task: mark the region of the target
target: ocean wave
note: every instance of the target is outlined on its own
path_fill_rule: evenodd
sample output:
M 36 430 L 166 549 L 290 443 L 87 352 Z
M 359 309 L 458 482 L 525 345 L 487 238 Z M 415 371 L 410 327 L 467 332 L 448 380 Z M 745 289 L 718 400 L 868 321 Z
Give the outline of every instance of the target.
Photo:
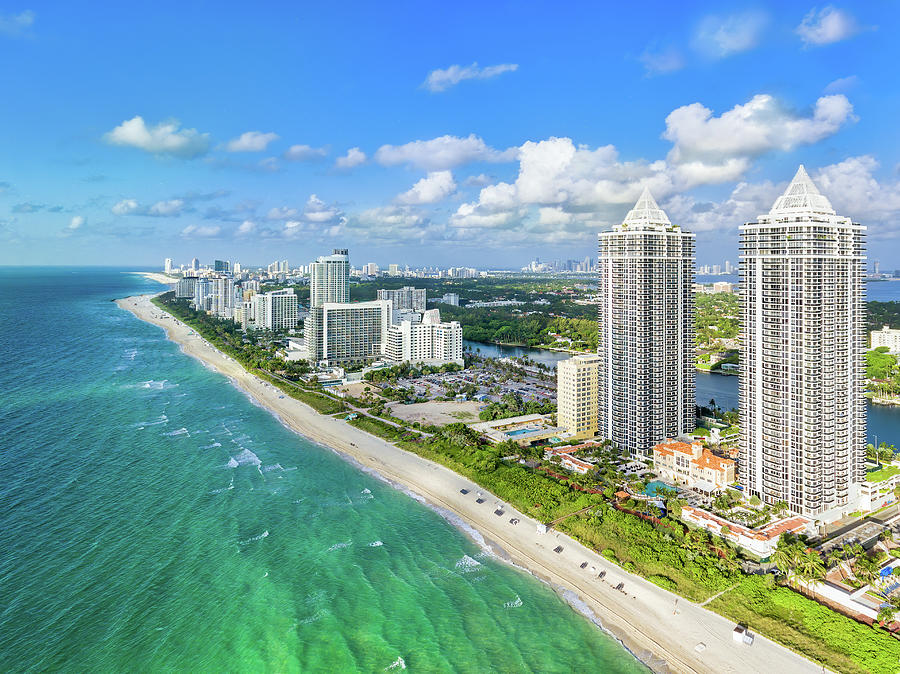
M 514 600 L 510 601 L 504 603 L 504 608 L 516 608 L 520 607 L 524 604 L 518 594 Z
M 369 547 L 380 547 L 384 545 L 382 541 L 378 540 L 377 540 L 368 544 Z
M 482 564 L 468 555 L 464 555 L 461 559 L 456 562 L 455 567 L 458 570 L 463 573 L 468 573 L 474 571 Z
M 188 430 L 183 427 L 176 430 L 163 435 L 171 437 L 186 436 L 190 437 Z
M 220 494 L 233 489 L 234 487 L 234 480 L 233 475 L 228 486 L 223 488 L 212 490 L 208 493 L 213 495 Z
M 273 471 L 282 471 L 284 470 L 280 464 L 278 463 L 271 465 L 262 467 L 261 472 L 266 473 Z
M 269 532 L 270 531 L 266 530 L 260 534 L 241 541 L 239 541 L 239 545 L 247 545 L 254 542 L 261 540 L 269 536 Z
M 239 454 L 233 457 L 231 461 L 229 461 L 229 467 L 235 467 L 245 465 L 253 465 L 260 468 L 262 462 L 256 454 L 247 449 L 243 449 Z M 232 461 L 234 461 L 236 465 L 232 465 Z
M 352 544 L 352 540 L 350 541 L 337 543 L 328 548 L 327 552 L 337 551 L 336 550 L 348 548 Z

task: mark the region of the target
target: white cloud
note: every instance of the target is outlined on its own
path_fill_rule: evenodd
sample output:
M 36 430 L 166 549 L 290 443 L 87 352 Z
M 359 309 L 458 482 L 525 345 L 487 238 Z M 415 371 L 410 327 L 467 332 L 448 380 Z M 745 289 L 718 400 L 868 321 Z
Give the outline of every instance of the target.
M 860 28 L 853 16 L 832 6 L 827 6 L 820 10 L 812 9 L 804 18 L 795 30 L 806 46 L 831 44 L 851 37 L 857 34 Z
M 281 220 L 293 218 L 297 216 L 299 212 L 297 209 L 288 207 L 273 207 L 267 212 L 266 218 L 270 220 Z
M 495 162 L 513 161 L 516 157 L 516 148 L 511 148 L 504 151 L 499 151 L 489 146 L 478 136 L 471 134 L 466 138 L 447 135 L 428 140 L 419 140 L 400 145 L 383 145 L 376 152 L 374 157 L 377 162 L 385 166 L 407 164 L 428 171 L 448 170 L 465 163 L 476 161 Z
M 115 204 L 111 209 L 111 212 L 116 215 L 126 215 L 134 213 L 138 210 L 139 206 L 137 201 L 133 199 L 124 199 Z
M 349 149 L 345 155 L 337 159 L 335 163 L 335 167 L 341 169 L 349 169 L 359 165 L 366 161 L 366 154 L 358 147 L 354 147 Z
M 422 86 L 432 92 L 441 92 L 465 80 L 472 79 L 489 79 L 507 72 L 512 72 L 518 69 L 518 64 L 502 64 L 480 68 L 476 62 L 468 66 L 452 65 L 445 69 L 437 69 L 430 72 Z
M 784 108 L 771 95 L 756 95 L 748 103 L 736 106 L 718 117 L 713 116 L 712 111 L 698 102 L 678 108 L 667 116 L 663 137 L 675 144 L 668 156 L 670 163 L 682 166 L 682 174 L 690 185 L 717 180 L 736 179 L 748 166 L 751 158 L 773 150 L 790 150 L 800 145 L 811 144 L 835 133 L 847 122 L 854 119 L 852 105 L 844 95 L 823 96 L 817 100 L 812 116 L 804 117 Z
M 644 65 L 646 74 L 650 76 L 669 73 L 682 69 L 685 65 L 685 61 L 681 52 L 673 46 L 659 50 L 648 48 L 644 50 L 639 59 Z
M 231 140 L 225 145 L 228 152 L 260 152 L 265 150 L 269 144 L 280 137 L 276 134 L 271 132 L 265 133 L 257 131 L 249 131 L 242 134 L 237 138 Z
M 140 115 L 125 121 L 104 136 L 105 141 L 114 145 L 135 147 L 157 155 L 168 155 L 188 159 L 204 155 L 209 149 L 209 134 L 202 134 L 194 129 L 180 129 L 178 121 L 162 122 L 152 127 L 148 127 Z
M 279 162 L 276 157 L 268 157 L 263 159 L 258 162 L 258 168 L 264 171 L 269 172 L 275 172 L 279 171 L 281 167 Z
M 185 209 L 185 202 L 180 199 L 172 199 L 174 200 L 162 201 L 157 202 L 148 209 L 147 214 L 151 216 L 164 217 L 177 216 Z
M 710 58 L 723 58 L 756 47 L 768 22 L 768 16 L 764 13 L 757 10 L 726 16 L 709 16 L 701 21 L 692 41 L 692 46 L 700 53 Z
M 28 9 L 17 14 L 0 14 L 0 34 L 4 34 L 10 36 L 17 36 L 27 33 L 29 28 L 33 26 L 36 14 Z
M 221 232 L 221 226 L 216 226 L 190 225 L 183 229 L 181 233 L 184 238 L 213 238 L 219 236 Z
M 482 187 L 491 183 L 493 179 L 486 174 L 480 174 L 478 175 L 470 176 L 465 179 L 462 184 L 466 187 Z
M 869 155 L 848 158 L 841 162 L 824 167 L 815 174 L 814 180 L 821 192 L 827 196 L 839 214 L 847 216 L 864 224 L 872 224 L 881 225 L 882 233 L 888 228 L 893 234 L 900 214 L 900 180 L 880 182 L 873 175 L 880 165 L 875 158 Z
M 329 206 L 314 194 L 311 194 L 304 208 L 303 216 L 307 221 L 319 224 L 330 223 L 334 224 L 339 223 L 343 220 L 343 214 L 341 210 L 334 206 Z
M 296 161 L 306 161 L 321 158 L 327 155 L 327 149 L 323 147 L 317 148 L 306 145 L 293 145 L 283 153 L 282 157 L 287 160 Z
M 408 204 L 427 204 L 439 202 L 455 192 L 457 186 L 451 171 L 437 171 L 428 173 L 428 175 L 415 183 L 410 190 L 401 194 L 397 197 L 397 202 Z
M 860 81 L 858 76 L 854 75 L 846 77 L 839 78 L 829 83 L 824 89 L 824 93 L 828 94 L 843 93 L 855 87 Z
M 75 216 L 71 218 L 70 224 L 67 226 L 71 230 L 76 230 L 83 226 L 87 220 L 82 216 Z
M 248 220 L 244 220 L 241 224 L 237 229 L 235 233 L 239 236 L 248 236 L 254 234 L 257 230 L 257 226 L 255 222 Z

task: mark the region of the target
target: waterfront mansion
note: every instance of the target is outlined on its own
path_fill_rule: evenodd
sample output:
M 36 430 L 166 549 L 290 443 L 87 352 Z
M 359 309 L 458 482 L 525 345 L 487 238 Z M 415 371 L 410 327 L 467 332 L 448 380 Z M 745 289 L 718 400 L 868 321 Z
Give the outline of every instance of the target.
M 699 441 L 689 443 L 667 439 L 653 448 L 654 471 L 662 480 L 709 493 L 720 491 L 735 481 L 735 464 L 733 460 L 717 457 Z

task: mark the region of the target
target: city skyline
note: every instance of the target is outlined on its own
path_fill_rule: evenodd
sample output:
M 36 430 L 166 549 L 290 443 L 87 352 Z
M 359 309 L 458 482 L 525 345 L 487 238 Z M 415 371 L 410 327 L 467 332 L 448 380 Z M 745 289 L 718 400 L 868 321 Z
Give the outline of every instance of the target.
M 807 3 L 763 4 L 752 10 L 658 7 L 648 21 L 637 7 L 608 16 L 601 8 L 568 7 L 549 14 L 525 7 L 512 14 L 499 7 L 474 7 L 342 11 L 311 7 L 302 19 L 276 7 L 258 13 L 228 4 L 215 14 L 163 4 L 150 16 L 53 4 L 5 9 L 0 15 L 0 45 L 20 66 L 4 78 L 13 105 L 0 112 L 0 138 L 8 150 L 0 164 L 0 264 L 155 264 L 180 249 L 207 260 L 240 249 L 242 260 L 312 259 L 321 248 L 352 247 L 362 259 L 517 269 L 535 258 L 579 260 L 592 253 L 595 234 L 619 221 L 646 186 L 673 218 L 696 234 L 699 265 L 737 258 L 737 228 L 764 210 L 788 183 L 779 178 L 803 162 L 840 211 L 868 224 L 885 262 L 897 251 L 890 227 L 900 210 L 896 170 L 900 149 L 891 131 L 897 93 L 879 86 L 898 48 L 890 39 L 899 17 L 889 5 L 815 8 Z M 305 21 L 328 28 L 321 35 L 346 35 L 338 51 L 305 28 Z M 427 38 L 438 27 L 455 31 L 453 44 Z M 598 42 L 606 47 L 602 77 L 594 66 Z M 74 107 L 49 103 L 50 97 L 93 101 Z M 549 47 L 538 58 L 528 46 L 538 39 Z M 230 35 L 231 41 L 203 39 L 205 33 Z M 200 31 L 174 30 L 175 19 Z M 117 67 L 108 67 L 108 52 L 117 53 Z M 109 20 L 120 26 L 115 33 L 102 29 Z M 609 91 L 626 104 L 609 104 Z

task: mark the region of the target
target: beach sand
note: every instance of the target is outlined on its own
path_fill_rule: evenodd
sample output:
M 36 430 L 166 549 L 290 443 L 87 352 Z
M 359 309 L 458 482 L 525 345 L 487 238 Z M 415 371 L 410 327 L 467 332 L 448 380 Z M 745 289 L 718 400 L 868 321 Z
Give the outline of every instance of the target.
M 429 504 L 474 528 L 498 557 L 515 564 L 552 585 L 576 607 L 595 616 L 601 625 L 654 670 L 666 672 L 823 672 L 822 667 L 759 635 L 751 647 L 732 640 L 733 622 L 625 571 L 560 532 L 538 533 L 538 523 L 449 469 L 415 455 L 337 419 L 321 414 L 246 371 L 241 365 L 212 346 L 191 329 L 150 303 L 151 294 L 117 300 L 117 304 L 143 320 L 164 328 L 169 339 L 179 344 L 185 353 L 199 359 L 226 376 L 296 432 L 352 458 L 361 465 L 425 500 Z M 486 502 L 475 504 L 477 493 L 482 492 Z M 519 525 L 510 524 L 510 518 L 519 518 Z M 493 514 L 498 508 L 503 510 L 503 517 Z M 606 571 L 605 579 L 597 578 L 600 571 Z M 614 589 L 621 582 L 625 591 Z M 562 545 L 561 553 L 552 551 Z

